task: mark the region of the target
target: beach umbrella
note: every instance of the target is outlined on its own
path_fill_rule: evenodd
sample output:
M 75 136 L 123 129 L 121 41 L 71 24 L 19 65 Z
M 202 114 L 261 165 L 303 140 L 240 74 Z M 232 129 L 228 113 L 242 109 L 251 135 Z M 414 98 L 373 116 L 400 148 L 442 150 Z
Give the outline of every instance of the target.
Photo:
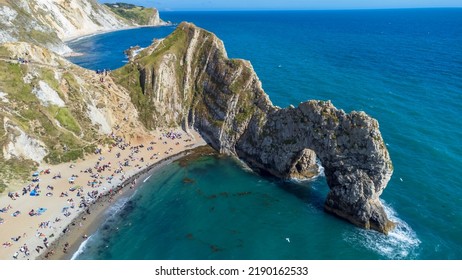
M 35 177 L 39 176 L 39 172 L 37 171 L 35 172 L 34 172 L 32 176 Z

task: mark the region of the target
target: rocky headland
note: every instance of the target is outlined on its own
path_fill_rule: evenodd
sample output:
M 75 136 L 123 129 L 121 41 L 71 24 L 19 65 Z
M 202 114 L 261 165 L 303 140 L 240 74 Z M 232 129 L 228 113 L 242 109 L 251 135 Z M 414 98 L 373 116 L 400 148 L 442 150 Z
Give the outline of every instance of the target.
M 318 161 L 322 164 L 330 190 L 325 202 L 324 209 L 361 227 L 387 233 L 394 227 L 394 223 L 389 220 L 379 199 L 392 174 L 393 167 L 377 121 L 363 112 L 344 113 L 328 101 L 309 101 L 301 103 L 296 107 L 280 108 L 271 103 L 249 61 L 228 58 L 222 41 L 213 34 L 190 23 L 183 23 L 167 38 L 158 40 L 132 58 L 128 64 L 109 75 L 105 73 L 96 79 L 94 73 L 74 65 L 58 55 L 70 52 L 63 40 L 79 35 L 143 24 L 163 24 L 156 11 L 128 5 L 102 5 L 95 1 L 35 0 L 0 0 L 0 42 L 9 42 L 0 46 L 0 143 L 3 152 L 0 156 L 0 189 L 20 178 L 25 178 L 34 167 L 43 162 L 55 164 L 82 158 L 99 144 L 106 142 L 108 134 L 116 128 L 125 135 L 148 135 L 151 130 L 181 126 L 185 131 L 196 130 L 216 151 L 239 158 L 256 171 L 283 179 L 306 179 L 318 175 Z M 142 22 L 134 21 L 143 13 Z
M 222 42 L 213 34 L 188 23 L 181 23 L 171 35 L 164 39 L 156 41 L 128 64 L 112 74 L 115 81 L 126 88 L 140 115 L 140 119 L 148 129 L 166 126 L 182 126 L 185 130 L 194 129 L 217 151 L 238 157 L 255 170 L 281 178 L 308 178 L 317 174 L 316 159 L 322 163 L 330 190 L 325 203 L 325 210 L 345 219 L 358 226 L 387 233 L 394 227 L 394 223 L 389 220 L 379 199 L 392 174 L 393 168 L 389 155 L 379 130 L 378 122 L 363 112 L 352 112 L 348 114 L 336 108 L 328 101 L 309 101 L 300 103 L 298 107 L 280 108 L 272 105 L 249 61 L 228 58 Z

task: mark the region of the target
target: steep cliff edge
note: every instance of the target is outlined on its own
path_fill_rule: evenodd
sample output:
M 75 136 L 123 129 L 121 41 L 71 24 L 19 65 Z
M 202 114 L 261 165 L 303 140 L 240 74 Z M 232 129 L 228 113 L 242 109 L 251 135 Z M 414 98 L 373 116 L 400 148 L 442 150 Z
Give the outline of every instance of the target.
M 341 217 L 358 226 L 386 233 L 395 226 L 388 218 L 379 199 L 392 174 L 392 164 L 380 132 L 378 122 L 362 112 L 352 112 L 348 114 L 335 108 L 330 102 L 318 101 L 305 102 L 296 107 L 282 109 L 272 105 L 250 63 L 244 60 L 228 59 L 222 42 L 213 34 L 188 23 L 182 23 L 169 37 L 155 42 L 124 67 L 114 72 L 114 78 L 129 91 L 133 103 L 139 111 L 141 120 L 148 128 L 181 125 L 186 129 L 194 128 L 218 151 L 239 157 L 254 169 L 282 178 L 300 178 L 312 176 L 313 170 L 313 160 L 317 157 L 322 163 L 330 190 L 325 203 L 325 210 Z

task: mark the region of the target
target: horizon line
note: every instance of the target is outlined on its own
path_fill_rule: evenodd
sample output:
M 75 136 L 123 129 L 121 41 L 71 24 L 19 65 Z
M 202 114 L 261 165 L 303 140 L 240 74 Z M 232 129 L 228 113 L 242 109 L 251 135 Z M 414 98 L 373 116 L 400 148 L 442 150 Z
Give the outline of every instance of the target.
M 314 9 L 271 9 L 272 8 L 266 9 L 175 9 L 171 9 L 167 8 L 163 9 L 153 7 L 159 10 L 159 12 L 256 12 L 275 11 L 273 12 L 282 11 L 356 11 L 379 10 L 409 10 L 440 9 L 462 9 L 462 7 L 406 7 L 374 8 L 334 8 L 330 9 L 326 8 Z

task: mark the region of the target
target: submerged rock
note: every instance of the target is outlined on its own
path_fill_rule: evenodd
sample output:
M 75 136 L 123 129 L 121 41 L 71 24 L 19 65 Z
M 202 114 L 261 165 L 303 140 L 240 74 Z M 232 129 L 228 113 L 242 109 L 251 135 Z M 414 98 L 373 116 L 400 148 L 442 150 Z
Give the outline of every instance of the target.
M 169 37 L 157 41 L 143 51 L 129 64 L 114 72 L 114 78 L 127 88 L 144 124 L 150 128 L 166 126 L 181 125 L 186 129 L 196 129 L 211 146 L 221 153 L 237 156 L 255 170 L 267 173 L 280 178 L 307 178 L 317 174 L 316 158 L 322 163 L 330 190 L 325 203 L 325 210 L 341 217 L 361 227 L 387 233 L 394 225 L 388 218 L 379 199 L 392 174 L 392 164 L 379 130 L 378 122 L 363 112 L 352 112 L 348 114 L 335 108 L 329 101 L 309 101 L 283 109 L 272 105 L 249 61 L 228 58 L 222 42 L 213 34 L 188 23 L 182 23 Z

